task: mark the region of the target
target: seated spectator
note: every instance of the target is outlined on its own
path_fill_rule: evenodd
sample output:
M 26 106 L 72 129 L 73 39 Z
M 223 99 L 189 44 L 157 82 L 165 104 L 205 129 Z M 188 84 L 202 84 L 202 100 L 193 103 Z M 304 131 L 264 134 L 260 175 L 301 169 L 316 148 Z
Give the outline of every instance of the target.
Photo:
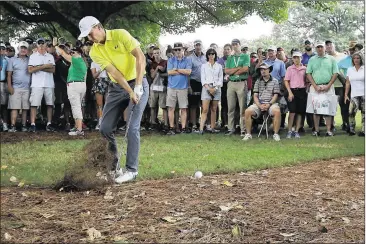
M 27 117 L 27 113 L 30 107 L 29 99 L 30 95 L 30 75 L 28 72 L 28 65 L 29 57 L 27 56 L 29 44 L 25 41 L 21 41 L 18 46 L 18 55 L 10 59 L 9 58 L 7 69 L 7 81 L 9 93 L 9 108 L 11 111 L 11 124 L 9 132 L 16 132 L 16 128 L 15 128 L 18 111 L 22 109 L 22 127 L 21 131 L 26 133 L 27 129 L 26 124 Z
M 252 118 L 257 119 L 262 113 L 267 112 L 273 117 L 273 128 L 274 132 L 273 139 L 276 141 L 280 141 L 280 137 L 278 133 L 280 128 L 281 120 L 281 114 L 279 105 L 277 104 L 278 94 L 280 93 L 279 82 L 269 74 L 272 72 L 272 66 L 263 63 L 259 67 L 260 72 L 261 76 L 255 83 L 253 90 L 254 96 L 254 104 L 248 107 L 245 112 L 246 128 L 246 134 L 243 139 L 245 141 L 252 139 L 251 131 L 252 129 Z
M 301 63 L 302 53 L 296 50 L 292 55 L 292 60 L 294 64 L 287 68 L 287 71 L 284 80 L 285 85 L 288 92 L 287 100 L 288 108 L 290 112 L 288 120 L 288 129 L 287 138 L 289 139 L 293 137 L 300 138 L 299 131 L 301 124 L 302 116 L 304 116 L 306 111 L 306 107 L 307 97 L 305 80 L 306 78 L 306 67 Z M 296 127 L 294 132 L 292 131 L 295 115 L 297 115 L 296 122 Z
M 363 56 L 359 53 L 352 54 L 352 61 L 353 67 L 348 68 L 347 73 L 345 96 L 344 103 L 346 103 L 349 99 L 348 95 L 351 88 L 351 101 L 349 109 L 349 115 L 350 127 L 349 134 L 354 135 L 357 133 L 355 132 L 356 124 L 355 117 L 358 110 L 362 111 L 361 112 L 362 120 L 362 129 L 358 136 L 365 136 L 365 73 L 363 60 Z
M 167 90 L 168 77 L 167 74 L 167 60 L 161 58 L 161 50 L 156 46 L 153 50 L 154 61 L 153 61 L 151 66 L 150 75 L 153 80 L 151 87 L 150 96 L 150 102 L 149 100 L 151 111 L 151 124 L 153 129 L 155 129 L 157 125 L 157 118 L 159 107 L 163 110 L 163 115 L 164 123 L 165 127 L 168 127 L 168 113 L 166 108 Z
M 192 67 L 192 62 L 190 58 L 184 57 L 183 50 L 184 52 L 183 43 L 175 43 L 174 48 L 176 55 L 168 60 L 168 64 L 167 68 L 168 72 L 168 79 L 167 100 L 166 104 L 169 108 L 168 112 L 170 129 L 167 135 L 175 135 L 174 128 L 174 113 L 177 102 L 181 113 L 182 133 L 186 133 L 187 116 L 188 100 L 188 92 L 189 80 L 188 78 L 191 73 Z
M 211 104 L 211 133 L 217 133 L 220 131 L 215 129 L 216 115 L 218 104 L 220 100 L 221 96 L 221 88 L 223 85 L 223 69 L 221 65 L 217 61 L 217 53 L 213 48 L 207 49 L 206 55 L 207 63 L 201 65 L 201 76 L 202 90 L 201 94 L 202 106 L 202 110 L 199 133 L 202 135 L 203 133 L 204 126 L 206 122 L 208 111 Z
M 75 120 L 75 129 L 69 132 L 69 135 L 73 136 L 84 135 L 83 128 L 82 102 L 84 98 L 86 90 L 86 85 L 87 65 L 86 61 L 82 57 L 83 52 L 80 47 L 76 47 L 71 50 L 70 55 L 68 54 L 62 49 L 57 46 L 56 49 L 59 54 L 69 62 L 71 63 L 68 74 L 67 83 L 67 92 L 70 102 L 73 116 Z

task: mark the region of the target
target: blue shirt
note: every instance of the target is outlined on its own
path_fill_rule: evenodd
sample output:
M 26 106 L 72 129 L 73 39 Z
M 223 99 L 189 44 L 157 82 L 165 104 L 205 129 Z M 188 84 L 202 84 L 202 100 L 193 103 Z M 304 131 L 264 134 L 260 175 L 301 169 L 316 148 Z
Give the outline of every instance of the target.
M 306 52 L 302 55 L 302 59 L 301 62 L 303 65 L 307 65 L 309 61 L 309 59 L 315 55 L 315 53 L 313 53 L 309 56 Z
M 168 88 L 178 89 L 182 90 L 183 89 L 187 89 L 188 87 L 188 75 L 179 74 L 177 75 L 168 75 Z M 179 60 L 174 55 L 174 57 L 168 59 L 167 71 L 169 71 L 173 69 L 192 69 L 192 61 L 190 58 L 184 57 L 180 60 Z
M 6 80 L 6 74 L 8 59 L 7 57 L 1 57 L 2 61 L 2 69 L 0 73 L 0 81 L 2 81 Z
M 285 63 L 282 61 L 276 58 L 277 59 L 273 60 L 268 59 L 263 62 L 268 65 L 273 67 L 273 69 L 271 73 L 272 77 L 276 79 L 281 84 L 283 81 L 284 76 L 285 78 L 286 70 Z
M 346 78 L 347 75 L 347 69 L 353 66 L 352 61 L 352 57 L 350 56 L 348 56 L 343 59 L 339 61 L 338 66 L 339 70 L 343 73 Z
M 12 82 L 13 88 L 23 88 L 28 89 L 30 86 L 30 82 L 31 76 L 29 72 L 28 74 L 28 67 L 29 57 L 21 58 L 18 56 L 16 56 L 8 60 L 8 64 L 7 69 L 8 72 L 12 72 Z
M 190 78 L 199 82 L 201 82 L 201 68 L 202 64 L 206 63 L 207 61 L 205 55 L 203 55 L 203 52 L 199 57 L 197 56 L 196 55 L 194 51 L 189 57 L 192 61 L 192 70 Z

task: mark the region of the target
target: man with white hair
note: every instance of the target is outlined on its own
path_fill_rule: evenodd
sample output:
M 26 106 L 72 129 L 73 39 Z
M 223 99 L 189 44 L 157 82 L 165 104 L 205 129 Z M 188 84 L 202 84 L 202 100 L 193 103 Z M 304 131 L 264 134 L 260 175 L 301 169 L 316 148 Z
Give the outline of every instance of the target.
M 7 81 L 9 94 L 9 108 L 11 111 L 11 124 L 9 132 L 16 132 L 15 125 L 19 110 L 22 110 L 22 127 L 21 131 L 26 133 L 27 129 L 26 124 L 27 114 L 30 107 L 29 99 L 30 95 L 30 74 L 28 71 L 28 60 L 29 62 L 28 51 L 29 45 L 26 41 L 21 41 L 18 46 L 18 55 L 10 59 L 9 60 L 7 68 Z

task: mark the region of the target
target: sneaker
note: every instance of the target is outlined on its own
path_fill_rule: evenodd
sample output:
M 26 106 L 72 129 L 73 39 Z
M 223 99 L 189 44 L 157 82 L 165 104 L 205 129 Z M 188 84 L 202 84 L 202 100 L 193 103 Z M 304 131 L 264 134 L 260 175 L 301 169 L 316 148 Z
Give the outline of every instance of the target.
M 358 136 L 361 137 L 365 137 L 365 133 L 361 131 L 361 132 L 358 133 Z
M 74 127 L 70 129 L 70 132 L 74 132 L 78 130 L 76 129 L 78 128 Z
M 209 131 L 213 134 L 216 134 L 220 132 L 220 130 L 212 129 Z
M 182 128 L 181 134 L 185 134 L 189 133 L 187 129 L 186 128 Z
M 343 131 L 347 131 L 348 129 L 348 128 L 347 124 L 342 124 L 341 128 Z
M 3 123 L 3 132 L 7 132 L 9 130 L 8 127 L 6 123 Z
M 70 123 L 66 123 L 65 128 L 66 131 L 70 131 L 71 129 L 71 127 Z
M 138 175 L 138 172 L 132 172 L 128 171 L 126 172 L 122 175 L 121 175 L 115 179 L 115 183 L 119 184 L 130 181 L 135 180 L 137 175 Z
M 198 133 L 199 131 L 198 127 L 196 125 L 192 127 L 192 133 Z M 183 132 L 184 128 L 183 130 L 182 128 L 182 134 Z M 208 128 L 208 127 L 207 126 L 207 128 Z
M 16 132 L 16 129 L 14 125 L 10 126 L 10 129 L 7 131 L 10 132 Z
M 27 125 L 23 125 L 21 129 L 22 132 L 27 132 L 28 130 L 29 129 L 25 126 Z
M 112 170 L 108 172 L 109 175 L 111 179 L 115 180 L 117 178 L 124 174 L 123 170 L 121 168 L 118 170 Z
M 71 136 L 84 136 L 84 131 L 74 130 L 76 131 L 70 131 L 68 134 Z
M 321 134 L 317 131 L 313 131 L 312 134 L 314 136 L 319 137 L 320 135 Z
M 99 131 L 100 129 L 100 127 L 98 123 L 95 128 L 95 130 Z
M 352 127 L 350 127 L 349 131 L 349 135 L 352 136 L 356 134 L 355 129 Z
M 50 124 L 46 126 L 46 131 L 51 132 L 55 131 L 55 129 L 50 125 L 52 124 Z
M 332 132 L 327 132 L 325 136 L 328 137 L 333 137 L 334 136 Z
M 305 131 L 304 127 L 301 127 L 298 132 L 299 133 L 305 133 Z
M 300 139 L 300 134 L 299 133 L 295 131 L 294 133 L 294 137 L 297 139 Z
M 286 138 L 289 139 L 291 139 L 293 135 L 293 132 L 292 131 L 288 131 Z
M 246 133 L 246 131 L 241 131 L 241 135 L 239 136 L 244 137 L 245 137 Z
M 175 133 L 174 128 L 170 128 L 166 135 L 175 135 Z
M 273 137 L 274 140 L 276 141 L 280 141 L 280 136 L 278 134 L 274 134 Z
M 225 134 L 225 136 L 229 136 L 234 134 L 234 131 L 232 130 L 228 130 Z
M 252 135 L 250 134 L 245 134 L 244 138 L 241 140 L 246 141 L 247 141 L 251 139 L 252 139 Z
M 29 132 L 36 132 L 36 126 L 35 125 L 31 125 L 29 129 Z

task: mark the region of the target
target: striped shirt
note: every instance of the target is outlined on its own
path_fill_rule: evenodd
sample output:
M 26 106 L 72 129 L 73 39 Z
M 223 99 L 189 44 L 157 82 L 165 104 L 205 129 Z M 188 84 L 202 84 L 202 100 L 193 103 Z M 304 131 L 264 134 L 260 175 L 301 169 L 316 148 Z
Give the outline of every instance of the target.
M 272 99 L 275 94 L 280 94 L 280 89 L 278 80 L 270 76 L 270 78 L 267 82 L 263 80 L 263 78 L 262 77 L 257 80 L 255 84 L 253 89 L 253 93 L 257 93 L 258 94 L 258 98 L 261 104 L 269 103 Z

